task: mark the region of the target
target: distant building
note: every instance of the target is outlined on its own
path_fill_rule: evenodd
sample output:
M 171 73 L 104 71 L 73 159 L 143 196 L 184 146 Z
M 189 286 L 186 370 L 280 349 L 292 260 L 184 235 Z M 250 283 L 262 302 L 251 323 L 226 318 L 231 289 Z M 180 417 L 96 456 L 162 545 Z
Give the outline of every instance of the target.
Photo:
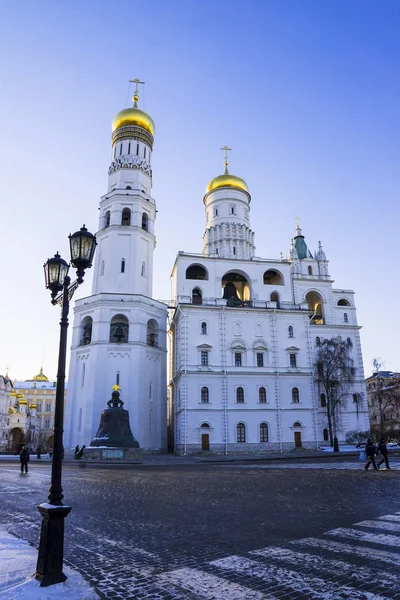
M 366 385 L 371 428 L 376 435 L 384 435 L 397 438 L 400 434 L 400 373 L 389 371 L 378 371 L 366 379 Z
M 13 389 L 11 380 L 9 379 L 7 373 L 6 376 L 0 375 L 0 450 L 5 449 L 7 445 L 8 435 L 8 428 L 9 416 L 8 411 L 10 404 L 10 393 Z
M 41 367 L 39 374 L 29 380 L 21 381 L 14 381 L 14 391 L 11 395 L 14 403 L 10 417 L 9 429 L 10 433 L 10 444 L 12 449 L 16 450 L 18 445 L 25 442 L 35 451 L 39 444 L 43 452 L 53 446 L 53 436 L 56 389 L 56 381 L 47 379 Z

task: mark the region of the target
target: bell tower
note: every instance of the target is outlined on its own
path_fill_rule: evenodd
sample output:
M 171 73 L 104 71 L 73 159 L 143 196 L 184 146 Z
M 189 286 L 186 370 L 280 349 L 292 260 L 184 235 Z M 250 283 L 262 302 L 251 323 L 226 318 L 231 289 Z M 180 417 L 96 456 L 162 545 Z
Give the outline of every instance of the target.
M 143 449 L 164 449 L 166 445 L 166 327 L 167 305 L 152 299 L 153 279 L 153 255 L 156 244 L 155 230 L 156 204 L 152 194 L 152 162 L 155 128 L 153 119 L 139 107 L 139 85 L 144 83 L 135 78 L 134 82 L 133 106 L 120 111 L 112 121 L 111 161 L 108 171 L 107 191 L 100 199 L 97 239 L 98 245 L 94 267 L 92 295 L 76 302 L 75 308 L 66 412 L 65 443 L 71 447 L 89 443 L 96 433 L 101 411 L 108 398 L 108 392 L 115 385 L 119 386 L 130 414 L 133 434 Z

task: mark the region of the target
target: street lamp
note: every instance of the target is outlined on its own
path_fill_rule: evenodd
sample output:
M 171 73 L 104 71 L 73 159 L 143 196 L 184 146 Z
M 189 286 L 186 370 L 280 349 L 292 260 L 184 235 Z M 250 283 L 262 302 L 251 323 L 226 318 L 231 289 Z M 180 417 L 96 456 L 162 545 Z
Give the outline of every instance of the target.
M 64 518 L 69 514 L 71 507 L 62 504 L 63 496 L 61 482 L 62 478 L 63 430 L 66 351 L 69 305 L 74 293 L 83 279 L 86 269 L 91 267 L 96 245 L 96 237 L 88 231 L 84 225 L 79 231 L 69 236 L 71 256 L 70 266 L 77 269 L 77 280 L 72 283 L 68 275 L 69 265 L 58 253 L 44 264 L 45 285 L 51 292 L 51 301 L 53 305 L 60 304 L 62 309 L 61 313 L 59 349 L 54 422 L 54 439 L 52 461 L 51 483 L 47 503 L 39 504 L 38 509 L 42 516 L 42 524 L 36 572 L 35 576 L 42 586 L 54 585 L 68 579 L 63 572 Z

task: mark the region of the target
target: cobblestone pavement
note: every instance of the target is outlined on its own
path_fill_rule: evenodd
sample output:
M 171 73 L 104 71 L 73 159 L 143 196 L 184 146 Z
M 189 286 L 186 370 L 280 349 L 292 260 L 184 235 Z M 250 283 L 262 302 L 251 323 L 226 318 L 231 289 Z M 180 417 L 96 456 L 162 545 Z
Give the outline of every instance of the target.
M 73 508 L 66 521 L 65 558 L 67 563 L 80 571 L 104 598 L 148 600 L 247 600 L 287 599 L 356 600 L 388 598 L 400 599 L 400 547 L 399 474 L 397 470 L 366 473 L 359 464 L 324 465 L 316 464 L 231 464 L 180 467 L 81 468 L 74 464 L 64 466 L 63 478 L 65 499 Z M 20 476 L 18 465 L 0 465 L 0 526 L 38 545 L 41 518 L 35 506 L 46 499 L 51 465 L 32 464 L 28 476 Z
M 311 462 L 305 461 L 296 464 L 286 463 L 282 461 L 278 462 L 260 463 L 256 464 L 252 463 L 248 464 L 233 463 L 231 466 L 235 468 L 254 469 L 308 469 L 339 470 L 360 470 L 365 465 L 365 461 L 360 462 L 354 461 L 330 462 Z M 397 458 L 390 460 L 390 470 L 400 471 L 400 460 Z M 381 471 L 387 471 L 386 467 L 383 465 L 378 469 Z M 374 467 L 370 466 L 370 470 L 372 471 Z

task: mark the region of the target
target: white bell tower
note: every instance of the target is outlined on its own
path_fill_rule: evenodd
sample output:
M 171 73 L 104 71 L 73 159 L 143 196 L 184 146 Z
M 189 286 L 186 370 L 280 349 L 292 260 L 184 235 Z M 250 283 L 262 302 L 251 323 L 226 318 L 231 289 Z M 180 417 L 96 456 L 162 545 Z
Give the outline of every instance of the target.
M 133 107 L 121 110 L 112 122 L 112 151 L 107 190 L 100 200 L 99 215 L 99 229 L 96 234 L 98 245 L 95 259 L 92 295 L 76 302 L 75 308 L 65 426 L 65 445 L 70 447 L 90 443 L 96 433 L 101 413 L 110 397 L 113 385 L 118 385 L 125 408 L 129 410 L 132 433 L 143 449 L 166 449 L 166 324 L 167 306 L 152 298 L 153 276 L 153 254 L 156 244 L 155 230 L 156 204 L 151 195 L 152 185 L 151 159 L 153 150 L 155 126 L 150 116 L 138 108 L 138 85 L 144 83 L 134 79 L 136 86 L 133 97 Z

